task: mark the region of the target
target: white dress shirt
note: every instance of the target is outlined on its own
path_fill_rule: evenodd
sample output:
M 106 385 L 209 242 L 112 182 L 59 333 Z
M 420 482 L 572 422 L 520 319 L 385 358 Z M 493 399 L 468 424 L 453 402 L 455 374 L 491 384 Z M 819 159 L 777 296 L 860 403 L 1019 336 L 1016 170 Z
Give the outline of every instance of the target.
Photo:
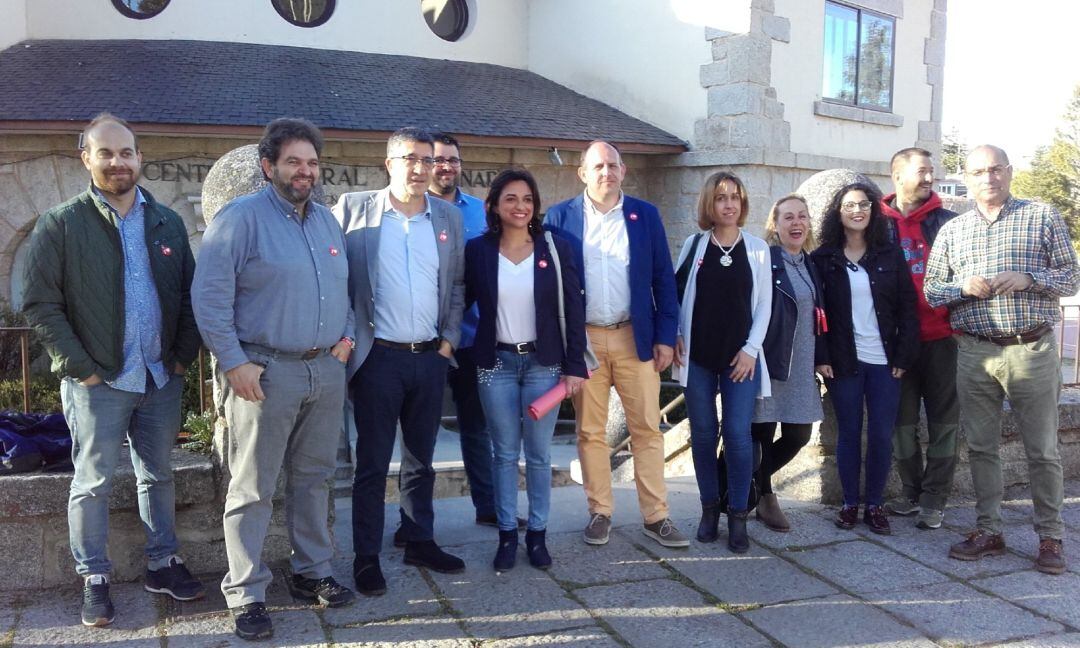
M 591 325 L 605 326 L 630 320 L 629 243 L 623 211 L 623 195 L 608 213 L 600 213 L 586 193 L 584 200 L 583 256 L 586 300 L 586 322 Z
M 496 326 L 496 342 L 512 344 L 535 341 L 537 337 L 534 292 L 534 255 L 531 254 L 519 264 L 515 264 L 500 253 L 498 261 L 498 300 Z

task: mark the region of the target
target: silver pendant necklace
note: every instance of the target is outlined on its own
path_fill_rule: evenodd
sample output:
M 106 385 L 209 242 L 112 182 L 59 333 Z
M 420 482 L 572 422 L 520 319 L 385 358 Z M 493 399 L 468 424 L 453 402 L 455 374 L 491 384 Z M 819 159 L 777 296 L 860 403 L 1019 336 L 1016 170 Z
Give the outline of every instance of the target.
M 730 254 L 735 248 L 741 240 L 741 230 L 734 243 L 728 248 L 726 248 L 719 242 L 714 233 L 710 233 L 711 240 L 715 243 L 722 253 L 720 260 L 720 264 L 725 267 L 732 266 L 733 260 Z

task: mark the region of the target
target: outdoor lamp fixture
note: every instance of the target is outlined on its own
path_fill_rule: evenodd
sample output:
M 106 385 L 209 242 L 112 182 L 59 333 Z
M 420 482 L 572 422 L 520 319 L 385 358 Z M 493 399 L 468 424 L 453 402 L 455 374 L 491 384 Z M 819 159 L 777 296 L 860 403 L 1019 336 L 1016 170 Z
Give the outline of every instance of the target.
M 549 147 L 549 160 L 553 166 L 563 166 L 563 161 L 561 158 L 557 147 Z

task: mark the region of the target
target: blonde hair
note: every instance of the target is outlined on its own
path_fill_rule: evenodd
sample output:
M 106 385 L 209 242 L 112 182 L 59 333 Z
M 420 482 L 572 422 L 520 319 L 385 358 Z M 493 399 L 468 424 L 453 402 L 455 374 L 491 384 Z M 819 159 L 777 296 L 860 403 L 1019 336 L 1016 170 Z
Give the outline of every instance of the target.
M 772 206 L 767 217 L 764 228 L 766 241 L 773 245 L 781 245 L 776 226 L 777 221 L 779 217 L 779 206 L 790 200 L 796 200 L 802 203 L 809 213 L 809 207 L 805 198 L 801 194 L 793 193 L 784 196 L 777 200 Z M 812 218 L 810 220 L 802 248 L 803 250 L 809 252 L 818 246 L 814 232 Z
M 720 184 L 725 181 L 729 181 L 734 184 L 740 199 L 741 208 L 737 226 L 742 227 L 746 222 L 749 215 L 749 203 L 748 194 L 742 181 L 733 172 L 721 171 L 713 174 L 707 178 L 700 192 L 697 207 L 697 220 L 699 228 L 706 231 L 713 227 L 713 218 L 715 214 L 714 202 Z

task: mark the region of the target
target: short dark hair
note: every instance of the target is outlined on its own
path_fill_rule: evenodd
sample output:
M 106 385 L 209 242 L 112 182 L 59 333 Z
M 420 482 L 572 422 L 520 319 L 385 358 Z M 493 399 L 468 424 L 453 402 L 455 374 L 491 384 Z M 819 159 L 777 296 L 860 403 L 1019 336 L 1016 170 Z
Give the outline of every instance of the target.
M 281 148 L 288 142 L 296 140 L 308 141 L 314 148 L 317 155 L 321 156 L 324 142 L 321 132 L 312 122 L 301 118 L 278 118 L 268 124 L 258 145 L 258 152 L 260 159 L 266 159 L 276 164 L 280 155 Z
M 882 213 L 880 204 L 882 196 L 879 190 L 872 185 L 864 182 L 856 182 L 844 186 L 834 194 L 824 212 L 820 237 L 822 246 L 842 249 L 846 241 L 846 237 L 841 219 L 841 206 L 845 195 L 851 191 L 858 190 L 863 192 L 871 204 L 870 221 L 865 232 L 865 238 L 868 250 L 888 243 L 888 235 L 885 217 Z
M 532 174 L 524 169 L 512 168 L 501 171 L 494 179 L 490 185 L 488 194 L 484 202 L 486 223 L 488 232 L 497 234 L 501 232 L 501 222 L 497 211 L 498 203 L 507 185 L 515 181 L 523 181 L 528 185 L 533 197 L 533 214 L 528 226 L 529 234 L 535 237 L 542 235 L 543 227 L 541 213 L 541 202 L 537 183 Z
M 97 126 L 104 123 L 114 123 L 128 130 L 132 135 L 135 146 L 135 151 L 139 150 L 137 135 L 127 121 L 109 112 L 105 111 L 97 114 L 91 120 L 83 130 L 80 139 L 80 148 L 85 149 L 90 133 Z
M 434 138 L 431 132 L 423 128 L 408 126 L 396 130 L 390 137 L 387 142 L 386 154 L 388 158 L 391 157 L 393 152 L 401 145 L 408 142 L 421 143 L 425 143 L 434 147 Z
M 928 158 L 932 158 L 932 154 L 928 150 L 917 147 L 909 147 L 896 152 L 892 157 L 890 161 L 890 172 L 895 171 L 899 162 L 907 162 L 913 157 L 920 156 L 924 156 Z
M 437 131 L 431 133 L 434 142 L 441 143 L 446 145 L 453 146 L 460 152 L 461 148 L 459 142 L 455 137 L 448 133 Z

